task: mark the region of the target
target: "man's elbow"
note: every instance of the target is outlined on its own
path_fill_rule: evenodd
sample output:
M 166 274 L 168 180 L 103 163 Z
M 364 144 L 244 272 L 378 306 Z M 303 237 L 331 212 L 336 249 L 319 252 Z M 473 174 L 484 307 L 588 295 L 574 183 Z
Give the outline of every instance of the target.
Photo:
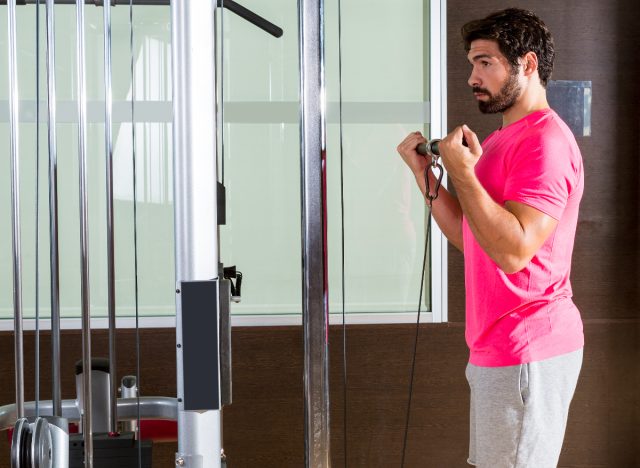
M 517 273 L 524 269 L 530 262 L 532 257 L 524 255 L 505 255 L 496 262 L 498 266 L 504 273 L 508 274 L 512 274 Z

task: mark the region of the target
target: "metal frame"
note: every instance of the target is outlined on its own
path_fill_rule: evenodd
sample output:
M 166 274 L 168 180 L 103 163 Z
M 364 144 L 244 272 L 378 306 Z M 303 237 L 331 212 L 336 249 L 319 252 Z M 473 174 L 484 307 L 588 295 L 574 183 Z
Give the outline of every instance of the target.
M 300 76 L 301 120 L 300 124 L 302 219 L 302 301 L 304 344 L 305 459 L 305 467 L 330 467 L 328 345 L 328 295 L 327 262 L 326 205 L 325 149 L 324 36 L 323 0 L 299 0 Z
M 107 285 L 109 333 L 109 363 L 110 385 L 110 406 L 109 430 L 112 435 L 118 433 L 117 420 L 117 389 L 118 381 L 117 377 L 116 326 L 115 260 L 114 237 L 114 208 L 113 179 L 112 108 L 112 72 L 111 49 L 111 3 L 105 3 L 103 7 L 103 19 L 104 39 L 103 43 L 104 55 L 105 118 L 105 156 L 106 162 L 105 166 L 107 247 L 107 274 L 108 280 Z
M 216 139 L 216 122 L 215 55 L 214 3 L 209 0 L 176 0 L 171 2 L 174 118 L 174 195 L 176 284 L 186 281 L 209 280 L 218 276 L 217 188 Z M 184 410 L 183 396 L 185 395 L 183 367 L 181 301 L 176 297 L 176 338 L 178 413 L 178 451 L 176 461 L 187 467 L 212 468 L 221 466 L 221 413 L 218 409 L 199 412 Z
M 78 114 L 78 148 L 79 170 L 79 207 L 80 231 L 81 283 L 82 337 L 83 385 L 82 391 L 84 404 L 82 424 L 84 447 L 84 463 L 87 468 L 93 468 L 92 388 L 91 372 L 86 371 L 92 369 L 91 360 L 90 302 L 89 242 L 88 223 L 87 159 L 86 150 L 86 134 L 87 130 L 86 113 L 87 104 L 85 74 L 86 65 L 85 56 L 84 5 L 83 0 L 78 0 L 76 4 L 76 31 L 77 35 L 76 54 Z
M 174 118 L 174 172 L 176 267 L 176 282 L 206 280 L 218 277 L 218 244 L 216 202 L 216 90 L 211 84 L 215 82 L 215 44 L 214 3 L 209 0 L 176 0 L 171 3 L 172 31 Z M 303 316 L 305 359 L 305 462 L 307 467 L 326 467 L 330 466 L 329 433 L 327 248 L 326 235 L 325 137 L 323 0 L 299 0 L 300 27 L 301 101 L 301 123 L 303 286 Z M 221 433 L 221 415 L 219 410 L 185 411 L 182 397 L 184 390 L 182 352 L 182 319 L 179 300 L 177 302 L 176 327 L 178 399 L 166 402 L 178 419 L 178 459 L 182 459 L 182 466 L 208 468 L 220 467 Z M 86 98 L 84 88 L 84 3 L 77 1 L 78 42 L 77 46 L 80 183 L 81 252 L 82 259 L 83 349 L 84 369 L 90 369 L 89 312 L 85 133 L 86 129 Z M 446 134 L 446 111 L 445 0 L 430 0 L 432 72 L 431 91 L 432 137 Z M 432 275 L 432 291 L 440 291 L 433 304 L 434 321 L 447 321 L 446 242 L 441 232 L 435 227 L 431 258 L 440 259 L 440 264 L 431 265 L 441 273 Z M 84 395 L 86 411 L 84 424 L 86 454 L 85 465 L 92 467 L 90 372 L 85 372 Z M 12 156 L 17 168 L 17 82 L 14 69 L 10 66 L 11 80 Z M 24 401 L 18 395 L 16 408 L 18 413 L 24 412 Z M 10 18 L 9 36 L 15 40 L 15 27 Z M 66 400 L 63 404 L 63 413 L 71 414 Z M 138 401 L 132 398 L 127 409 Z M 110 120 L 110 108 L 104 120 Z M 16 328 L 23 320 L 16 318 Z M 14 198 L 20 192 L 13 189 Z M 14 302 L 20 306 L 19 296 Z M 15 65 L 13 56 L 9 65 Z
M 10 104 L 10 136 L 11 204 L 13 285 L 14 326 L 15 392 L 16 396 L 17 418 L 24 418 L 24 359 L 22 317 L 22 275 L 21 252 L 20 205 L 19 149 L 19 96 L 17 74 L 16 12 L 16 0 L 9 0 L 8 5 L 8 12 L 7 19 L 8 23 L 9 65 L 8 69 L 10 92 L 9 100 Z
M 138 417 L 138 402 L 139 406 L 139 414 L 141 419 L 149 419 L 176 420 L 178 413 L 178 403 L 176 398 L 168 397 L 131 397 L 118 399 L 118 413 L 120 421 L 136 421 Z M 66 399 L 61 401 L 61 416 L 72 422 L 79 422 L 81 418 L 78 399 Z M 11 404 L 0 407 L 0 431 L 12 428 L 17 418 L 17 409 L 15 404 Z M 52 400 L 40 400 L 40 414 L 51 414 L 53 407 Z M 25 402 L 24 416 L 28 418 L 36 416 L 35 402 Z
M 50 220 L 49 224 L 50 244 L 50 279 L 51 289 L 50 298 L 51 302 L 52 382 L 53 416 L 61 416 L 61 400 L 60 325 L 60 302 L 58 224 L 58 194 L 57 169 L 56 98 L 55 65 L 55 16 L 53 0 L 46 0 L 46 9 L 47 58 L 46 62 L 47 82 L 48 134 L 49 169 L 49 200 Z
M 430 31 L 429 52 L 430 87 L 429 98 L 431 105 L 431 129 L 430 138 L 441 138 L 447 134 L 447 125 L 446 46 L 447 42 L 446 13 L 446 0 L 430 0 L 429 25 Z M 448 270 L 447 266 L 448 256 L 448 241 L 436 223 L 432 223 L 431 244 L 431 271 L 432 323 L 448 322 Z M 443 178 L 443 184 L 446 188 L 446 172 Z

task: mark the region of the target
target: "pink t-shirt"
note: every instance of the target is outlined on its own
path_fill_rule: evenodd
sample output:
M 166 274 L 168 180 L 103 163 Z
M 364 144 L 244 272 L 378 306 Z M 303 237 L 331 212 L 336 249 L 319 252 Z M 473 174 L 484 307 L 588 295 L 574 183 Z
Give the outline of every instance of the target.
M 470 350 L 470 363 L 489 367 L 513 365 L 546 359 L 583 348 L 584 340 L 581 316 L 572 299 L 572 291 L 569 277 L 579 206 L 584 186 L 584 175 L 581 155 L 572 132 L 552 109 L 535 112 L 512 124 L 489 135 L 482 145 L 483 153 L 475 168 L 478 179 L 496 203 L 502 206 L 508 201 L 516 201 L 530 206 L 558 220 L 556 228 L 524 269 L 514 274 L 505 274 L 477 243 L 467 221 L 463 219 L 466 295 L 466 340 Z

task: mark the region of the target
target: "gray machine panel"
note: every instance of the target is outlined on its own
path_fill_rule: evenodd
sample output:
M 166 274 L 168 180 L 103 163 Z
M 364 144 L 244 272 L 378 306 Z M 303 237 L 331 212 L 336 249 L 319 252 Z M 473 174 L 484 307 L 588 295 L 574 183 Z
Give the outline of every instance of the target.
M 180 287 L 182 330 L 182 343 L 184 394 L 182 395 L 185 411 L 219 410 L 221 406 L 220 401 L 220 385 L 218 325 L 219 321 L 218 312 L 218 280 L 181 282 Z

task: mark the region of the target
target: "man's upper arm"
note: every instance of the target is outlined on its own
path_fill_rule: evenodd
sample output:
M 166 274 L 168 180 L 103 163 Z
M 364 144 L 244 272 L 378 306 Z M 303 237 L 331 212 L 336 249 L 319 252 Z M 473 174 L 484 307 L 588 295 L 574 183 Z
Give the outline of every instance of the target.
M 505 201 L 505 208 L 515 216 L 521 226 L 522 232 L 522 243 L 519 255 L 529 261 L 546 241 L 558 224 L 558 220 L 543 212 L 526 204 L 514 201 Z

